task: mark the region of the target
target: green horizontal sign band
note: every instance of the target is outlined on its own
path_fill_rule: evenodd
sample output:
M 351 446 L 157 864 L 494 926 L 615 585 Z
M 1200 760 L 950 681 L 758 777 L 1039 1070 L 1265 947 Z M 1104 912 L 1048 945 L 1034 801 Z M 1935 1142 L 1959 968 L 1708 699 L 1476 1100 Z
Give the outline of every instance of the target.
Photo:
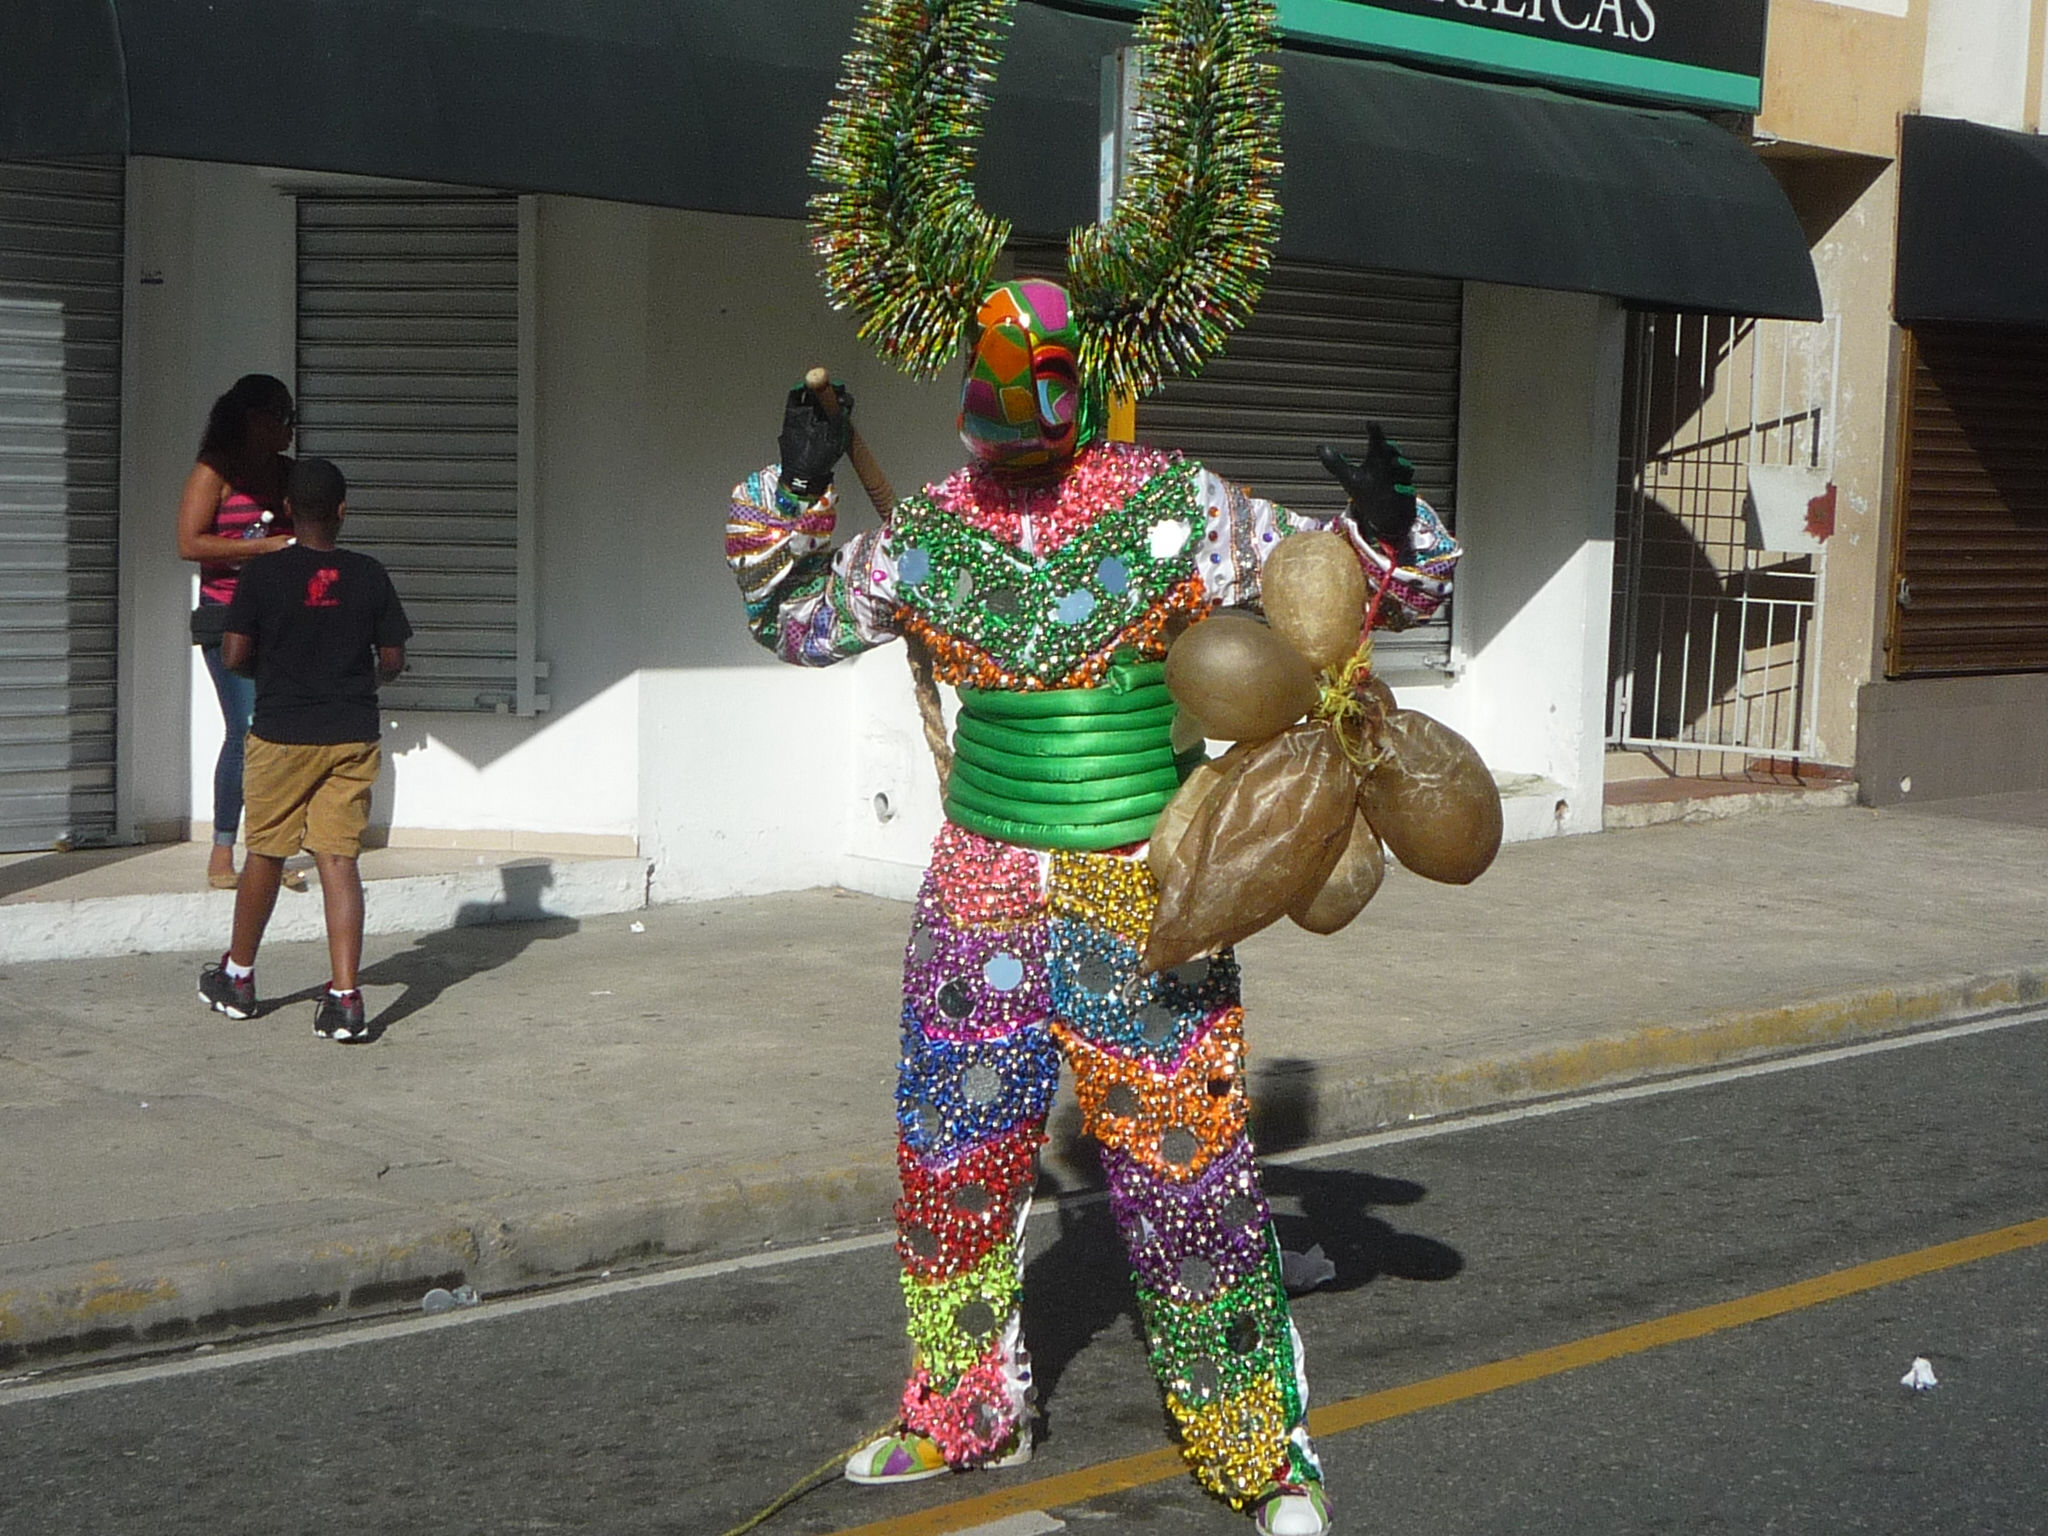
M 1755 111 L 1761 104 L 1761 80 L 1754 76 L 1659 60 L 1442 19 L 1389 11 L 1350 0 L 1278 0 L 1282 32 L 1442 61 L 1462 61 L 1503 73 L 1547 80 L 1590 84 L 1704 106 Z

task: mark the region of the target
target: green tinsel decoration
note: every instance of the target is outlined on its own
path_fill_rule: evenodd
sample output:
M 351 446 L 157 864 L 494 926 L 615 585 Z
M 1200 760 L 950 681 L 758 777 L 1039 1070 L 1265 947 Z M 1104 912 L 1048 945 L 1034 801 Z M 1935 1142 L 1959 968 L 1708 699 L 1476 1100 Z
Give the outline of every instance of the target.
M 979 207 L 972 187 L 976 150 L 1015 0 L 867 0 L 830 109 L 820 126 L 812 170 L 831 190 L 813 196 L 813 246 L 822 261 L 821 277 L 833 305 L 862 315 L 860 332 L 887 361 L 930 378 L 952 361 L 1010 230 Z
M 1264 58 L 1275 44 L 1272 0 L 1159 0 L 1137 26 L 1143 53 L 1137 107 L 1138 130 L 1129 173 L 1108 222 L 1073 231 L 1068 246 L 1069 285 L 1084 323 L 1081 376 L 1100 380 L 1112 396 L 1149 394 L 1166 376 L 1195 374 L 1252 313 L 1262 292 L 1279 223 L 1280 113 L 1277 69 Z

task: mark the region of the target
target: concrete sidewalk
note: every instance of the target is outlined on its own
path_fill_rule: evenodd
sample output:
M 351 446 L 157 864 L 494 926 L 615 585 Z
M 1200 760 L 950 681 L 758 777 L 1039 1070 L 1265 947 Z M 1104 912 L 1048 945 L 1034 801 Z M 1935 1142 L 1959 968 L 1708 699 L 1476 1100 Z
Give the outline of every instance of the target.
M 323 946 L 285 943 L 266 949 L 258 982 L 275 1009 L 245 1024 L 205 1012 L 193 994 L 201 953 L 0 966 L 0 1366 L 32 1367 L 85 1349 L 175 1344 L 251 1326 L 413 1304 L 429 1285 L 469 1282 L 489 1293 L 626 1264 L 879 1228 L 894 1196 L 892 1089 L 904 905 L 826 891 L 372 939 L 365 987 L 388 1032 L 370 1048 L 335 1047 L 311 1035 L 311 989 L 326 978 Z M 1814 810 L 1512 845 L 1476 887 L 1440 888 L 1400 872 L 1347 934 L 1318 940 L 1284 925 L 1243 946 L 1257 1135 L 1267 1150 L 1429 1116 L 1901 1029 L 2048 995 L 2048 795 L 1900 810 Z M 1089 1176 L 1070 1095 L 1057 1114 L 1048 1178 L 1067 1188 Z

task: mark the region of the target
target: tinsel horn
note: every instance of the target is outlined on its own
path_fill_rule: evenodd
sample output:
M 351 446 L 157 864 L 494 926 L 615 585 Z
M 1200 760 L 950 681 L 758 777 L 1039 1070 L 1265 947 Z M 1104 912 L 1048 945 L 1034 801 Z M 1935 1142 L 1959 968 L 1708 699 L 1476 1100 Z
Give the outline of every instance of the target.
M 1010 230 L 980 208 L 971 184 L 979 139 L 1015 0 L 868 0 L 858 21 L 831 106 L 819 128 L 812 171 L 830 189 L 812 196 L 813 242 L 831 303 L 860 315 L 860 333 L 885 359 L 919 376 L 932 377 L 953 359 Z
M 1142 53 L 1131 168 L 1106 222 L 1073 231 L 1068 248 L 1069 283 L 1083 330 L 1081 375 L 1099 380 L 1112 396 L 1144 396 L 1168 376 L 1195 374 L 1253 313 L 1263 289 L 1279 224 L 1280 110 L 1277 68 L 1265 57 L 1275 44 L 1272 0 L 1157 0 L 1136 28 Z

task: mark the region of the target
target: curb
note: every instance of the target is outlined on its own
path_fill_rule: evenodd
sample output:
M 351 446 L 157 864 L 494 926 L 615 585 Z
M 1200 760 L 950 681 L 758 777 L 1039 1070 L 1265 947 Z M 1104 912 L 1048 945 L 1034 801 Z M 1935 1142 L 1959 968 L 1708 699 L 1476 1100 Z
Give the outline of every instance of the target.
M 508 1201 L 503 1207 L 458 1209 L 411 1232 L 349 1228 L 274 1235 L 264 1251 L 87 1266 L 33 1278 L 23 1288 L 0 1289 L 0 1370 L 72 1362 L 104 1352 L 146 1352 L 257 1329 L 343 1320 L 413 1305 L 429 1287 L 471 1284 L 488 1296 L 657 1261 L 698 1260 L 884 1226 L 898 1192 L 894 1155 L 865 1155 L 820 1165 L 766 1162 L 580 1191 L 572 1204 Z M 1429 1072 L 1338 1080 L 1328 1067 L 1318 1066 L 1312 1101 L 1292 1124 L 1294 1145 L 1366 1134 L 1394 1126 L 1918 1030 L 1967 1016 L 2048 1001 L 2048 965 L 1910 987 L 1886 987 L 1755 1010 L 1728 1011 L 1705 1019 Z M 1261 1095 L 1288 1100 L 1288 1077 L 1262 1082 Z
M 645 908 L 650 868 L 641 858 L 555 859 L 538 855 L 468 871 L 365 881 L 365 934 L 439 930 L 485 923 L 592 917 Z M 0 903 L 0 964 L 204 950 L 220 945 L 232 926 L 235 892 L 207 891 Z M 320 900 L 317 895 L 281 900 L 265 935 L 267 942 L 321 940 L 325 933 Z

